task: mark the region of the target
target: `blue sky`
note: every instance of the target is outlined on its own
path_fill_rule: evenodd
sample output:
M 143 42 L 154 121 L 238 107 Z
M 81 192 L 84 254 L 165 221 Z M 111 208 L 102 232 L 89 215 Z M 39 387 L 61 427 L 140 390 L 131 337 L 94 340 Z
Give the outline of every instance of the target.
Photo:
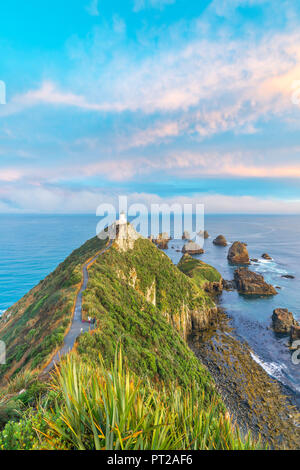
M 0 105 L 0 212 L 93 213 L 101 202 L 114 202 L 119 194 L 127 194 L 133 202 L 203 202 L 207 213 L 300 213 L 300 2 L 259 0 L 76 0 L 27 0 L 11 0 L 1 5 L 0 26 L 0 79 L 6 83 L 6 105 Z

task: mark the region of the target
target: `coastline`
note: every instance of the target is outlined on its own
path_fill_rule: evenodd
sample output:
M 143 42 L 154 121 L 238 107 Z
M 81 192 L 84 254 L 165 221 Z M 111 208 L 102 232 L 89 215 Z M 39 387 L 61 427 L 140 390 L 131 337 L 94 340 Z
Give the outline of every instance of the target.
M 194 353 L 208 369 L 216 383 L 216 387 L 235 422 L 239 425 L 240 429 L 244 432 L 251 430 L 256 437 L 261 436 L 263 442 L 268 442 L 273 449 L 296 449 L 300 447 L 300 408 L 290 390 L 276 379 L 272 378 L 251 356 L 251 349 L 247 343 L 237 336 L 234 328 L 230 324 L 231 320 L 224 310 L 219 309 L 216 325 L 210 330 L 192 334 L 188 339 L 189 346 Z

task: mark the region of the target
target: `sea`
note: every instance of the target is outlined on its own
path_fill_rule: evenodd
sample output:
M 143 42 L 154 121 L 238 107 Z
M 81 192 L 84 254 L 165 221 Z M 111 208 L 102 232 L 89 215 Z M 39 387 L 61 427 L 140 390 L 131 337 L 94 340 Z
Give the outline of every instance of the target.
M 277 296 L 264 298 L 246 298 L 235 291 L 222 293 L 220 303 L 230 318 L 238 336 L 249 344 L 252 350 L 252 356 L 268 373 L 290 389 L 298 400 L 300 396 L 300 364 L 293 364 L 292 354 L 287 346 L 289 338 L 277 335 L 270 329 L 272 313 L 275 308 L 288 308 L 300 323 L 300 216 L 285 215 L 205 215 L 205 227 L 210 236 L 204 243 L 205 254 L 195 256 L 218 269 L 224 279 L 233 280 L 234 267 L 228 265 L 227 256 L 228 248 L 215 246 L 212 242 L 217 235 L 223 234 L 230 244 L 237 240 L 247 243 L 250 257 L 259 260 L 251 265 L 250 269 L 263 275 L 266 281 L 279 288 Z M 0 215 L 0 315 L 47 275 L 75 249 L 96 234 L 96 226 L 100 219 L 92 215 Z M 180 261 L 183 240 L 172 240 L 166 253 L 176 265 Z M 261 255 L 266 252 L 272 257 L 271 261 L 264 260 Z M 294 276 L 294 280 L 281 277 L 286 274 Z

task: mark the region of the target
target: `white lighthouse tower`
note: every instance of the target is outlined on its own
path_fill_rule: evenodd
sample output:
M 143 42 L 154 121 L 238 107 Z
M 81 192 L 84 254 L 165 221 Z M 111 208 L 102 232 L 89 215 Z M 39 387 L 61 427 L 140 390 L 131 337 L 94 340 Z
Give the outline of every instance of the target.
M 127 224 L 127 218 L 125 213 L 123 212 L 121 212 L 120 215 L 119 221 L 117 223 L 120 225 Z

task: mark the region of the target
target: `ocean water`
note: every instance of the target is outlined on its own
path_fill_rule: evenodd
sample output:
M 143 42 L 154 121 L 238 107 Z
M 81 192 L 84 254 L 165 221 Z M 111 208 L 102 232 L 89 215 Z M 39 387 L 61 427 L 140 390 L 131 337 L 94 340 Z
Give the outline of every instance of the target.
M 235 292 L 224 292 L 220 300 L 221 304 L 231 318 L 238 335 L 249 343 L 253 351 L 253 357 L 262 364 L 268 373 L 289 387 L 300 396 L 300 365 L 293 365 L 291 358 L 291 353 L 287 347 L 287 337 L 278 337 L 270 328 L 273 309 L 279 307 L 288 308 L 300 322 L 300 216 L 243 216 L 238 215 L 214 216 L 205 217 L 205 227 L 211 236 L 204 244 L 205 253 L 198 258 L 215 266 L 221 273 L 225 279 L 232 279 L 234 268 L 227 263 L 227 248 L 213 246 L 212 239 L 222 233 L 230 243 L 239 240 L 247 243 L 250 257 L 259 259 L 258 263 L 252 265 L 251 269 L 264 275 L 266 281 L 281 287 L 276 297 L 248 299 Z M 21 215 L 0 215 L 0 314 L 17 301 L 50 272 L 74 249 L 95 235 L 98 219 L 93 215 L 43 216 Z M 175 251 L 182 248 L 184 242 L 175 240 L 170 242 L 167 253 L 174 263 L 178 262 L 182 254 Z M 273 261 L 265 261 L 260 257 L 265 251 L 272 256 Z M 292 274 L 296 279 L 283 279 L 282 274 Z

